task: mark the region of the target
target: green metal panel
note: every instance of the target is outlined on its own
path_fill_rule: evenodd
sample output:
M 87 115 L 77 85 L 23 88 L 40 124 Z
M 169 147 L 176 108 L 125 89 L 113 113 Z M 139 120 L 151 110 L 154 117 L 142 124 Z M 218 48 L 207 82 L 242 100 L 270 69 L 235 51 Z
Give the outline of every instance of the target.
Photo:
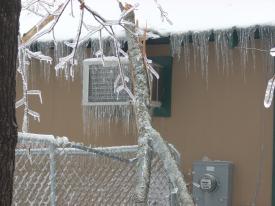
M 150 59 L 154 62 L 162 66 L 161 73 L 160 75 L 162 79 L 163 84 L 160 92 L 161 93 L 160 96 L 161 107 L 153 109 L 153 116 L 160 117 L 170 117 L 171 115 L 171 94 L 172 74 L 172 68 L 173 58 L 170 56 L 155 56 L 153 57 L 147 57 Z

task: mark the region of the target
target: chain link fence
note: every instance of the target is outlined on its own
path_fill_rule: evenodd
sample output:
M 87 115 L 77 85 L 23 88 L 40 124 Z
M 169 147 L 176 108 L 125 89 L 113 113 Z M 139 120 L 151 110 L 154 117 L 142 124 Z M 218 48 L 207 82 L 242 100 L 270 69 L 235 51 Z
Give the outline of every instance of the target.
M 133 193 L 136 179 L 136 158 L 137 146 L 108 147 L 96 148 L 87 147 L 83 145 L 69 142 L 66 138 L 55 138 L 50 135 L 40 135 L 23 133 L 19 133 L 17 149 L 16 150 L 16 164 L 14 182 L 13 205 L 24 206 L 34 206 L 47 205 L 54 206 L 58 205 L 71 206 L 78 205 L 85 206 L 104 205 L 108 206 L 135 205 L 131 198 Z M 161 162 L 155 154 L 152 163 L 152 169 L 150 186 L 149 191 L 148 205 L 166 206 L 171 205 L 172 199 L 170 186 L 168 178 Z

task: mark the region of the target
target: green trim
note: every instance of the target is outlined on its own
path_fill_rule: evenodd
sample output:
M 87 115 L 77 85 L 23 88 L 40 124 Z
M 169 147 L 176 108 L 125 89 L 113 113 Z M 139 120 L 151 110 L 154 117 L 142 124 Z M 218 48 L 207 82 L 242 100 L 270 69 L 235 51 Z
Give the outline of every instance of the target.
M 166 44 L 170 44 L 170 38 L 169 36 L 167 37 L 162 37 L 154 39 L 148 39 L 146 42 L 147 45 L 155 45 Z
M 210 35 L 209 38 L 209 42 L 214 42 L 215 40 L 215 35 L 213 30 L 212 30 Z
M 161 88 L 160 97 L 161 105 L 162 106 L 158 108 L 154 108 L 153 112 L 153 116 L 158 117 L 170 117 L 171 115 L 171 96 L 172 76 L 172 68 L 173 58 L 170 56 L 156 56 L 152 57 L 147 57 L 150 59 L 154 62 L 162 66 L 161 72 L 162 84 L 163 88 Z
M 237 46 L 239 42 L 239 39 L 238 34 L 236 29 L 235 28 L 229 37 L 228 41 L 230 49 L 231 48 L 233 48 Z
M 259 28 L 258 27 L 254 33 L 254 39 L 260 39 L 261 37 Z

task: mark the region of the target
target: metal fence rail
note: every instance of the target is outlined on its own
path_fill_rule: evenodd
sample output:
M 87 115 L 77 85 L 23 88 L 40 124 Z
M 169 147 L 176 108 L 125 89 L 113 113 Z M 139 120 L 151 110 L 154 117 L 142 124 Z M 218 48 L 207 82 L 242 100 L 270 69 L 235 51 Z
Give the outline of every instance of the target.
M 67 138 L 55 138 L 51 135 L 41 135 L 35 134 L 19 133 L 17 149 L 16 150 L 16 163 L 14 183 L 14 188 L 13 205 L 27 206 L 32 205 L 49 205 L 53 206 L 58 205 L 66 205 L 70 206 L 77 205 L 86 206 L 103 205 L 117 206 L 124 205 L 135 205 L 131 198 L 135 184 L 136 178 L 136 158 L 137 146 L 108 147 L 96 148 L 87 147 L 83 145 L 69 142 Z M 153 205 L 164 206 L 171 205 L 171 195 L 169 182 L 162 164 L 158 157 L 154 156 L 152 163 L 152 172 L 149 192 L 148 205 Z

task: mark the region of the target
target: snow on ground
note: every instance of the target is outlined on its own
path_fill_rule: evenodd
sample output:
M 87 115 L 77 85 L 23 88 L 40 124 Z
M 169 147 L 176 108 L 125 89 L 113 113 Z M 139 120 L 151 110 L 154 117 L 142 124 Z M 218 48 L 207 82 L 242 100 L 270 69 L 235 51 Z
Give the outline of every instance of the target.
M 139 7 L 136 11 L 136 15 L 140 26 L 144 28 L 147 23 L 147 28 L 163 36 L 177 33 L 196 32 L 214 29 L 214 30 L 227 29 L 234 27 L 247 27 L 257 25 L 275 25 L 275 0 L 264 0 L 260 1 L 252 0 L 211 0 L 207 1 L 201 0 L 158 0 L 159 3 L 168 14 L 169 19 L 174 23 L 171 25 L 167 22 L 162 22 L 159 11 L 154 0 L 127 0 L 128 3 L 132 4 L 139 3 Z M 75 0 L 73 4 L 74 18 L 71 14 L 71 10 L 69 5 L 55 29 L 55 36 L 57 40 L 73 39 L 75 37 L 79 18 L 79 4 L 77 0 Z M 87 0 L 84 2 L 107 19 L 118 19 L 120 12 L 117 1 L 113 0 Z M 20 30 L 21 34 L 25 33 L 42 18 L 27 11 L 22 11 L 20 19 Z M 90 15 L 86 14 L 84 18 L 86 23 L 93 26 L 97 25 Z M 48 40 L 52 39 L 52 34 L 41 37 L 41 40 Z M 122 28 L 115 28 L 119 35 L 123 35 Z M 23 3 L 30 0 L 22 0 Z M 84 29 L 82 35 L 86 34 Z

